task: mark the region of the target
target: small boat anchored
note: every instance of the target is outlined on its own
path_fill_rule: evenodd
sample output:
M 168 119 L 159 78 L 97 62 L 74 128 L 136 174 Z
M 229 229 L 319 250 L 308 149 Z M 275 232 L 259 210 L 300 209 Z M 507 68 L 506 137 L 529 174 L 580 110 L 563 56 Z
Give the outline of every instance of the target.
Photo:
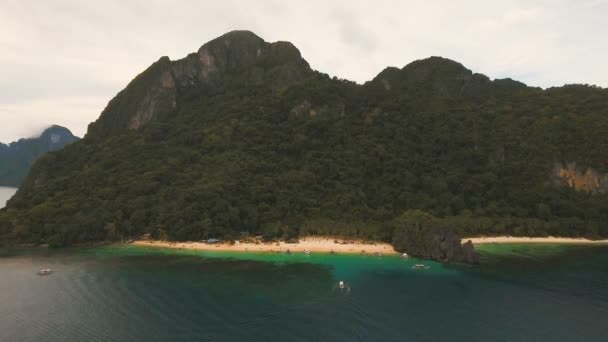
M 431 267 L 423 264 L 417 264 L 413 266 L 412 269 L 428 269 Z
M 334 286 L 334 290 L 340 290 L 340 291 L 345 293 L 349 293 L 351 289 L 350 285 L 341 280 Z
M 49 275 L 53 273 L 54 272 L 53 270 L 49 268 L 50 269 L 43 269 L 39 271 L 38 270 L 38 275 L 42 276 L 47 275 Z
M 308 255 L 310 254 L 310 251 L 307 249 L 306 250 L 305 248 L 304 253 Z
M 402 258 L 409 258 L 409 255 L 406 253 L 402 253 L 401 257 L 402 255 Z

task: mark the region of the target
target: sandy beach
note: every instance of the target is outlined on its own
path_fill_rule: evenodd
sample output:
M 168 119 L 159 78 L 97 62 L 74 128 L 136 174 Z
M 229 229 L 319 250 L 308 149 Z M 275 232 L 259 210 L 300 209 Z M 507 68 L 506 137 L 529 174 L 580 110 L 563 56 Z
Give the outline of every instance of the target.
M 202 250 L 214 251 L 263 252 L 284 252 L 288 251 L 296 253 L 307 250 L 313 253 L 329 253 L 331 252 L 347 254 L 359 254 L 363 252 L 367 253 L 398 254 L 390 244 L 378 242 L 366 243 L 362 241 L 337 239 L 326 237 L 305 237 L 300 239 L 297 243 L 276 242 L 270 243 L 256 243 L 250 242 L 244 243 L 237 240 L 234 245 L 226 243 L 222 243 L 210 244 L 202 242 L 176 242 L 144 240 L 138 240 L 133 242 L 134 245 L 153 247 Z
M 552 237 L 523 237 L 501 236 L 495 237 L 475 237 L 462 239 L 463 243 L 470 240 L 474 244 L 503 243 L 528 243 L 551 244 L 608 244 L 608 240 L 591 240 L 583 238 Z

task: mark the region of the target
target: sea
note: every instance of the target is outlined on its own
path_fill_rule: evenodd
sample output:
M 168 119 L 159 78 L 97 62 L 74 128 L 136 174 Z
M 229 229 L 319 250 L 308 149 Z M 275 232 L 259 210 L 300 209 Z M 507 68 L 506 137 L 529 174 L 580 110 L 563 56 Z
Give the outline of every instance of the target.
M 180 250 L 124 245 L 115 245 L 68 249 L 5 249 L 0 252 L 0 341 L 608 341 L 608 246 L 514 245 L 485 245 L 481 247 L 482 261 L 478 266 L 446 264 L 396 256 L 379 256 L 312 254 L 284 254 Z M 52 267 L 54 273 L 44 276 L 37 275 L 38 270 Z M 429 269 L 412 269 L 418 263 L 428 265 Z
M 17 188 L 7 187 L 0 186 L 0 208 L 3 208 L 6 204 L 7 201 L 15 194 L 18 189 Z

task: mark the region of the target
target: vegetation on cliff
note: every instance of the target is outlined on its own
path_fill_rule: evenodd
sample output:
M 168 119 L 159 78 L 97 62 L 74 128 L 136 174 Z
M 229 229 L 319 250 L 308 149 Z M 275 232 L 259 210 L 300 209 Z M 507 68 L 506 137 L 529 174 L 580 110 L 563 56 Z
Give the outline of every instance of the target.
M 108 106 L 83 140 L 39 159 L 17 194 L 0 213 L 0 233 L 5 241 L 49 242 L 56 245 L 133 236 L 146 233 L 160 239 L 195 240 L 214 237 L 237 238 L 246 233 L 282 238 L 306 234 L 330 234 L 395 241 L 403 231 L 403 214 L 414 209 L 439 221 L 442 227 L 457 235 L 497 234 L 608 237 L 608 195 L 600 191 L 576 191 L 554 173 L 555 166 L 575 162 L 581 167 L 608 173 L 608 90 L 581 84 L 543 90 L 507 79 L 493 81 L 450 60 L 437 57 L 416 61 L 402 68 L 388 68 L 362 86 L 313 71 L 292 44 L 282 42 L 269 44 L 249 32 L 232 32 L 205 45 L 196 53 L 176 62 L 164 57 L 130 83 Z

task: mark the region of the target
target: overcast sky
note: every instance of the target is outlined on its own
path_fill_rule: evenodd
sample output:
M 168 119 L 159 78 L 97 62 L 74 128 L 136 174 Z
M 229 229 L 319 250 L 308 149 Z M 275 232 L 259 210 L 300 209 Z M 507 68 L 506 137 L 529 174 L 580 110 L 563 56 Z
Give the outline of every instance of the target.
M 51 124 L 63 125 L 82 137 L 88 124 L 97 118 L 109 100 L 135 76 L 161 56 L 179 59 L 196 50 L 204 43 L 230 30 L 241 29 L 251 30 L 267 41 L 287 40 L 293 42 L 313 68 L 326 73 L 362 83 L 370 79 L 387 66 L 401 67 L 416 59 L 437 55 L 457 60 L 473 71 L 483 73 L 492 78 L 510 77 L 534 86 L 549 87 L 572 83 L 587 83 L 608 87 L 608 0 L 599 0 L 419 1 L 349 1 L 311 0 L 304 1 L 262 0 L 167 1 L 143 0 L 65 1 L 0 0 L 0 141 L 5 142 L 32 135 Z

